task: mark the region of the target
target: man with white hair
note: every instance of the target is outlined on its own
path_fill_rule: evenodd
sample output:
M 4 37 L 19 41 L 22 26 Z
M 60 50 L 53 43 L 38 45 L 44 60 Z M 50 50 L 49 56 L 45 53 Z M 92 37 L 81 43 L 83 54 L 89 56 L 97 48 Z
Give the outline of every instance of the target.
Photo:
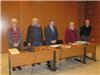
M 21 35 L 20 29 L 18 27 L 17 23 L 17 19 L 13 18 L 12 20 L 11 18 L 11 26 L 8 30 L 8 37 L 9 47 L 12 48 L 16 48 L 20 49 L 22 40 Z
M 32 20 L 32 24 L 28 27 L 27 34 L 27 38 L 26 39 L 27 41 L 29 46 L 38 46 L 42 45 L 43 38 L 42 29 L 38 22 L 38 18 L 33 18 Z
M 80 28 L 80 36 L 82 41 L 89 41 L 89 37 L 91 32 L 90 20 L 88 19 L 85 20 L 85 25 Z
M 19 51 L 21 47 L 21 45 L 22 39 L 20 30 L 17 25 L 17 20 L 18 19 L 15 18 L 11 19 L 11 26 L 8 30 L 8 35 L 7 33 L 8 37 L 9 48 L 18 48 Z M 20 70 L 21 70 L 21 67 L 20 66 L 16 67 Z M 14 66 L 13 68 L 14 72 L 16 69 Z
M 74 22 L 70 22 L 68 27 L 66 27 L 65 34 L 65 43 L 71 44 L 72 43 L 73 43 L 78 40 L 77 30 L 76 30 Z

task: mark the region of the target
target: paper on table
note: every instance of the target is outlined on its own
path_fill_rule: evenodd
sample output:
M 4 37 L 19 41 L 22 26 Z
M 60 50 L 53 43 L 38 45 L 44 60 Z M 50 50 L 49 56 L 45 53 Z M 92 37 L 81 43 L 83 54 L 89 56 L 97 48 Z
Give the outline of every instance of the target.
M 69 45 L 65 45 L 65 48 L 71 48 L 71 46 Z
M 13 49 L 8 49 L 8 51 L 12 54 L 20 54 L 20 53 L 17 48 L 11 48 Z
M 72 45 L 80 45 L 77 43 L 72 43 Z
M 76 41 L 77 44 L 85 44 L 89 42 L 86 41 Z
M 71 48 L 71 46 L 67 46 L 67 48 Z
M 53 48 L 58 47 L 61 45 L 50 45 L 50 47 L 55 47 Z

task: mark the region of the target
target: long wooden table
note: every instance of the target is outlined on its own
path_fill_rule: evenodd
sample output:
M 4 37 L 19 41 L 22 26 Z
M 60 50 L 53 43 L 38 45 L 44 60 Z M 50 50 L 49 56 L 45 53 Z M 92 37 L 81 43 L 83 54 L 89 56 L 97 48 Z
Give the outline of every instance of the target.
M 35 51 L 34 52 L 24 51 L 20 51 L 20 54 L 16 54 L 12 55 L 12 54 L 9 55 L 10 65 L 12 67 L 26 65 L 32 64 L 45 62 L 49 61 L 53 61 L 53 66 L 54 64 L 53 68 L 55 71 L 55 66 L 56 66 L 55 62 L 56 60 L 60 60 L 60 59 L 62 60 L 67 57 L 71 57 L 80 55 L 82 60 L 80 60 L 84 63 L 86 63 L 86 57 L 87 53 L 92 53 L 92 57 L 91 58 L 95 60 L 96 60 L 96 56 L 95 58 L 96 52 L 96 44 L 82 45 L 72 45 L 71 48 L 66 48 L 64 44 L 63 44 L 59 46 L 61 47 L 59 48 L 54 48 L 50 46 L 44 46 L 34 47 Z

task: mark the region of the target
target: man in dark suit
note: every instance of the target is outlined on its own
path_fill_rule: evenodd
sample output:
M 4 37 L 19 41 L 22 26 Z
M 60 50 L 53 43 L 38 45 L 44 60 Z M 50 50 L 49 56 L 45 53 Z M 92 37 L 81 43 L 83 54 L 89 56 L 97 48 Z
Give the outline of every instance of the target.
M 89 41 L 89 39 L 91 31 L 90 20 L 88 19 L 86 20 L 85 21 L 85 25 L 80 28 L 80 37 L 82 41 Z
M 58 32 L 56 26 L 55 27 L 55 22 L 52 20 L 50 20 L 48 25 L 45 27 L 44 32 L 45 39 L 46 45 L 53 45 L 57 43 L 58 36 Z M 49 61 L 48 60 L 47 65 L 51 70 L 51 61 Z
M 55 25 L 55 22 L 52 20 L 50 20 L 48 25 L 46 26 L 44 30 L 45 40 L 47 45 L 56 44 L 56 42 L 58 38 L 58 33 L 57 29 Z
M 42 29 L 40 25 L 38 23 L 38 19 L 37 18 L 33 18 L 32 20 L 32 24 L 28 27 L 27 34 L 27 38 L 26 39 L 28 43 L 29 46 L 38 46 L 42 45 L 43 37 L 42 33 Z

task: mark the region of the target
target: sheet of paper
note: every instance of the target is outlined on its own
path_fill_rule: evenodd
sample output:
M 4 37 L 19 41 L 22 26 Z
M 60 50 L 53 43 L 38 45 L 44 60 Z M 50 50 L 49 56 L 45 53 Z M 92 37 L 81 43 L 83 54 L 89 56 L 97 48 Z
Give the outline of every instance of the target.
M 72 43 L 72 45 L 80 45 L 77 43 Z
M 69 45 L 65 45 L 65 48 L 71 48 L 71 46 Z
M 8 49 L 8 51 L 12 54 L 20 54 L 20 53 L 17 48 L 11 48 L 13 49 Z
M 55 47 L 53 48 L 58 47 L 61 45 L 50 45 L 50 47 Z
M 86 44 L 88 42 L 84 41 L 77 41 L 74 43 L 81 44 Z

